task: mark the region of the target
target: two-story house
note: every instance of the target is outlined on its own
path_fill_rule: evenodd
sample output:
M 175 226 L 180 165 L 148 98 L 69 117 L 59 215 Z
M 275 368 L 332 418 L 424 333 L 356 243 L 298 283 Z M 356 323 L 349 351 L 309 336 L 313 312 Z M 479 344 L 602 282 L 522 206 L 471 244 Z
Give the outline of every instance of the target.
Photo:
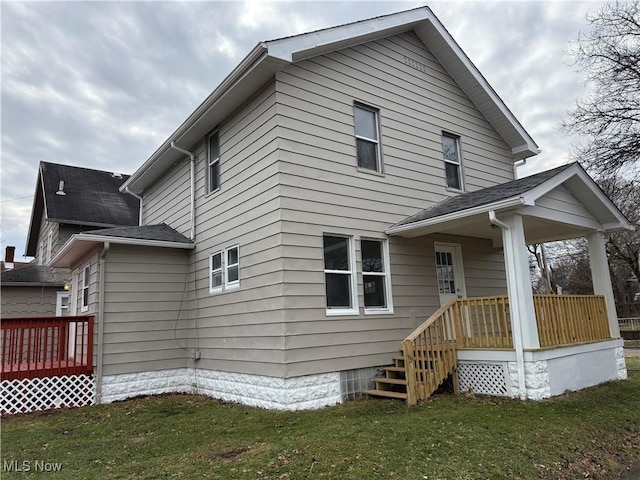
M 461 389 L 526 398 L 542 398 L 626 375 L 615 314 L 602 233 L 631 227 L 626 219 L 577 164 L 514 181 L 514 163 L 536 156 L 539 147 L 429 9 L 421 8 L 258 44 L 188 118 L 119 189 L 141 199 L 140 225 L 74 233 L 51 259 L 52 266 L 72 269 L 72 307 L 77 314 L 92 313 L 97 319 L 95 370 L 98 403 L 144 394 L 182 391 L 276 409 L 299 409 L 334 404 L 370 389 L 374 375 L 403 349 L 377 390 L 412 401 L 420 389 L 406 380 L 421 382 L 444 356 L 444 344 L 456 344 L 456 359 L 439 373 L 456 375 Z M 594 308 L 577 298 L 574 309 L 532 296 L 525 244 L 578 236 L 588 237 L 594 275 Z M 558 328 L 562 316 L 571 316 L 566 327 Z M 431 324 L 419 327 L 436 312 Z

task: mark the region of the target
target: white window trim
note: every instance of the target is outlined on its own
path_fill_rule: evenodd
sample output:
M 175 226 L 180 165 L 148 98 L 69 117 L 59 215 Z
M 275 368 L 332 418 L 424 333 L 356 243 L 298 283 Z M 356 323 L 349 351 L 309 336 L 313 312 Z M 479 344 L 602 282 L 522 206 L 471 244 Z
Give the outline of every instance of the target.
M 220 293 L 223 291 L 224 281 L 224 250 L 219 250 L 210 254 L 209 259 L 209 293 Z M 212 274 L 214 273 L 213 266 L 213 257 L 219 254 L 221 258 L 220 262 L 221 284 L 218 286 L 214 287 L 212 281 Z M 218 271 L 218 269 L 215 270 Z
M 348 247 L 350 259 L 350 269 L 348 273 L 350 277 L 351 289 L 351 298 L 352 308 L 334 308 L 326 307 L 326 316 L 355 315 L 359 315 L 357 284 L 356 272 L 355 249 L 355 244 L 354 237 L 345 235 L 329 233 L 324 232 L 322 236 L 330 236 L 344 238 L 348 239 Z M 323 269 L 324 274 L 330 273 L 347 274 L 345 270 L 331 270 Z M 325 277 L 325 302 L 326 300 L 326 274 Z M 323 264 L 324 262 L 324 244 L 323 246 Z
M 363 289 L 364 287 L 364 275 L 379 276 L 385 276 L 385 290 L 387 307 L 383 308 L 377 307 L 367 308 L 365 303 L 364 314 L 367 315 L 393 314 L 394 312 L 390 267 L 389 244 L 388 239 L 362 238 L 361 241 L 376 241 L 382 243 L 383 268 L 383 272 L 366 272 L 362 271 Z M 363 293 L 363 305 L 364 303 L 364 291 Z
M 224 250 L 224 282 L 225 290 L 231 290 L 239 288 L 240 284 L 240 267 L 239 269 L 240 260 L 239 245 L 236 245 L 229 247 Z M 229 269 L 234 266 L 238 266 L 238 280 L 231 282 L 228 281 L 229 276 L 228 273 Z M 228 261 L 228 252 L 235 249 L 237 250 L 237 263 L 231 265 Z
M 379 109 L 360 103 L 354 103 L 354 133 L 356 140 L 356 166 L 359 171 L 371 173 L 383 174 L 382 156 L 381 152 L 380 135 L 380 126 L 379 124 L 380 120 Z M 377 139 L 375 139 L 355 134 L 356 128 L 356 123 L 355 109 L 357 108 L 372 112 L 375 117 L 374 122 Z M 373 143 L 376 145 L 376 162 L 377 168 L 374 170 L 362 167 L 358 164 L 357 151 L 357 141 L 358 139 Z
M 90 283 L 86 285 L 86 280 L 87 276 L 84 272 L 89 272 L 89 279 L 90 277 L 90 265 L 86 265 L 81 271 L 81 282 L 79 282 L 82 286 L 80 290 L 81 304 L 81 312 L 88 311 L 89 305 L 89 291 Z M 87 303 L 85 306 L 85 297 L 84 292 L 86 288 L 87 292 Z
M 71 313 L 71 297 L 70 292 L 66 291 L 56 292 L 56 317 L 64 316 L 69 316 Z M 63 314 L 62 303 L 62 297 L 66 297 L 68 300 L 66 307 L 66 311 L 67 311 L 66 315 Z
M 445 165 L 444 164 L 445 183 L 447 190 L 458 192 L 465 192 L 465 185 L 463 169 L 463 157 L 462 153 L 461 136 L 448 132 L 444 131 L 442 133 L 443 158 Z M 458 167 L 458 172 L 460 185 L 460 189 L 455 188 L 448 185 L 446 174 L 446 165 L 447 163 L 455 165 Z M 457 163 L 447 159 L 444 153 L 444 137 L 450 138 L 455 140 L 458 159 Z
M 209 294 L 218 294 L 239 289 L 240 285 L 240 255 L 239 246 L 238 244 L 216 251 L 210 254 L 209 259 Z M 220 286 L 214 287 L 212 285 L 213 261 L 213 257 L 219 254 L 221 255 L 221 265 L 220 269 L 222 281 Z M 234 266 L 238 266 L 238 280 L 231 282 L 228 281 L 228 269 Z M 238 262 L 235 264 L 228 264 L 228 252 L 234 249 L 237 249 Z
M 206 181 L 207 195 L 214 193 L 220 190 L 221 183 L 220 180 L 220 139 L 219 130 L 215 130 L 207 136 L 207 162 Z M 211 189 L 211 173 L 210 175 L 211 166 L 215 163 L 217 163 L 218 176 L 217 180 L 218 185 L 216 189 Z M 211 139 L 214 135 L 218 135 L 218 155 L 215 159 L 211 159 L 211 150 L 210 145 Z

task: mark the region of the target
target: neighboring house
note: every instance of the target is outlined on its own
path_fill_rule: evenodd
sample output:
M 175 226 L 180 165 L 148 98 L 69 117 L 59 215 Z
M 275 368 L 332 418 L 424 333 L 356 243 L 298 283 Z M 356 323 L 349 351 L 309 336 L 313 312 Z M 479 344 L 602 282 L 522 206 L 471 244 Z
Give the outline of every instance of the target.
M 2 314 L 5 318 L 8 314 L 50 315 L 68 311 L 69 293 L 61 288 L 70 277 L 68 269 L 51 269 L 47 265 L 63 244 L 74 234 L 99 228 L 139 224 L 139 200 L 118 190 L 130 176 L 122 174 L 44 162 L 40 162 L 27 241 L 25 255 L 35 257 L 34 262 L 27 270 L 7 274 L 7 280 L 3 274 Z M 5 289 L 5 282 L 11 282 L 11 289 Z
M 406 337 L 425 339 L 421 348 L 402 346 L 407 377 L 432 362 L 418 357 L 433 345 L 419 326 L 435 312 L 444 319 L 455 305 L 456 333 L 446 333 L 439 342 L 460 341 L 456 364 L 444 373 L 458 373 L 463 390 L 539 399 L 626 375 L 601 233 L 630 228 L 628 221 L 577 164 L 514 181 L 514 163 L 537 155 L 539 148 L 430 10 L 422 8 L 258 44 L 206 100 L 119 189 L 141 197 L 141 225 L 72 233 L 49 264 L 72 269 L 72 312 L 96 315 L 96 401 L 107 402 L 142 394 L 184 391 L 270 408 L 299 409 L 334 404 L 366 391 L 379 367 L 389 364 Z M 560 337 L 552 339 L 554 317 L 532 295 L 525 243 L 587 236 L 599 311 L 600 325 L 589 310 Z M 42 258 L 38 242 L 48 235 L 43 219 L 69 224 L 43 208 L 53 193 L 37 196 L 27 252 Z M 489 297 L 481 314 L 468 297 Z M 415 400 L 415 392 L 397 393 L 392 386 L 387 394 Z M 487 334 L 494 325 L 505 326 L 499 333 Z M 402 384 L 403 378 L 390 378 L 387 384 Z M 54 234 L 56 246 L 64 236 Z

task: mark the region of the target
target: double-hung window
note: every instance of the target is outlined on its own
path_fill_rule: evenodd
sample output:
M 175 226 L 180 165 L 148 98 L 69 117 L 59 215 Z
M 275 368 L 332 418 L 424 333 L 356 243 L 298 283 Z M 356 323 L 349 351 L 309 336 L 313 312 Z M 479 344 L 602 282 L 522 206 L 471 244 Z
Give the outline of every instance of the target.
M 355 278 L 354 246 L 352 237 L 323 235 L 324 269 L 326 293 L 326 315 L 352 315 L 358 313 L 357 292 Z
M 443 133 L 442 136 L 443 149 L 445 172 L 447 187 L 456 190 L 464 190 L 462 175 L 462 159 L 460 147 L 460 137 L 447 133 Z
M 354 116 L 357 158 L 357 168 L 382 173 L 379 137 L 379 129 L 378 110 L 360 105 L 354 105 Z
M 90 274 L 90 266 L 88 265 L 83 268 L 81 275 L 81 311 L 87 311 L 89 304 L 89 296 Z
M 213 192 L 219 189 L 220 185 L 220 154 L 219 135 L 217 131 L 208 137 L 208 150 L 207 173 L 207 193 Z
M 388 242 L 383 240 L 366 239 L 362 239 L 361 243 L 363 284 L 364 296 L 365 314 L 386 313 L 392 313 L 393 309 L 389 265 Z
M 210 255 L 209 270 L 209 275 L 210 293 L 220 293 L 220 292 L 239 288 L 239 246 L 236 245 L 214 253 Z

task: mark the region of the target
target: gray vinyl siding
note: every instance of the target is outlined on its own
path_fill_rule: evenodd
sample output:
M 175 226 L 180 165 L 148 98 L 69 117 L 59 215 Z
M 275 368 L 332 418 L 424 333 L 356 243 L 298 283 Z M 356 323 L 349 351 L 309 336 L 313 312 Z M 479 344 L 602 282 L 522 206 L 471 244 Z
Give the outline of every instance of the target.
M 59 287 L 21 286 L 20 287 L 6 286 L 2 286 L 0 295 L 1 301 L 1 318 L 7 318 L 41 316 L 54 316 L 56 313 L 56 306 L 57 292 L 63 290 Z
M 276 75 L 280 142 L 280 197 L 285 290 L 284 305 L 286 322 L 285 377 L 386 364 L 399 349 L 401 340 L 440 306 L 435 271 L 434 240 L 461 244 L 468 295 L 490 295 L 507 293 L 502 256 L 489 241 L 460 237 L 435 236 L 412 239 L 389 238 L 391 278 L 394 307 L 394 314 L 365 315 L 361 267 L 360 238 L 385 238 L 385 228 L 455 193 L 446 189 L 441 137 L 443 130 L 460 136 L 465 188 L 470 191 L 513 180 L 513 161 L 510 149 L 413 33 L 407 33 L 295 63 Z M 326 316 L 322 242 L 323 234 L 350 235 L 355 239 L 359 315 L 338 317 Z M 379 109 L 380 135 L 383 160 L 383 174 L 374 174 L 357 169 L 353 113 L 354 101 Z M 423 72 L 404 63 L 405 56 L 426 66 Z
M 112 245 L 106 256 L 104 286 L 104 308 L 103 375 L 111 375 L 186 367 L 189 356 L 186 349 L 190 346 L 188 339 L 194 324 L 186 317 L 189 308 L 187 292 L 190 280 L 188 269 L 188 251 L 176 249 Z
M 282 376 L 284 353 L 282 302 L 283 298 L 280 221 L 277 125 L 275 83 L 266 86 L 237 111 L 218 126 L 212 125 L 212 131 L 219 126 L 220 156 L 220 189 L 212 193 L 206 193 L 207 145 L 205 137 L 197 145 L 185 146 L 196 155 L 196 248 L 190 255 L 189 266 L 195 273 L 195 284 L 190 284 L 189 297 L 193 300 L 188 314 L 197 324 L 197 329 L 189 333 L 192 343 L 202 354 L 197 366 L 205 369 L 276 376 Z M 161 177 L 144 195 L 144 224 L 166 223 L 185 235 L 189 235 L 189 162 L 186 158 Z M 216 294 L 209 293 L 209 255 L 235 245 L 239 246 L 240 289 Z

